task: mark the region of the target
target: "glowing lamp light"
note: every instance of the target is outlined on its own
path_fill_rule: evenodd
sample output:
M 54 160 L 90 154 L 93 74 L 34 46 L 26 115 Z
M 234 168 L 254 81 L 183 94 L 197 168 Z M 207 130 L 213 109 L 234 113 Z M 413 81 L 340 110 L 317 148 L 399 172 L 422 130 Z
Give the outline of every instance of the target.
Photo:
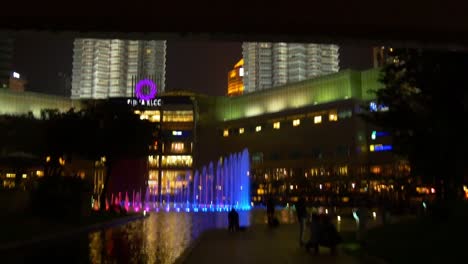
M 135 93 L 136 97 L 141 100 L 150 100 L 155 98 L 157 93 L 157 89 L 156 85 L 153 81 L 148 79 L 145 79 L 140 81 L 136 84 Z M 149 87 L 150 89 L 149 93 L 148 94 L 144 94 L 142 89 L 145 87 Z
M 430 189 L 432 194 L 434 194 L 436 192 L 434 188 L 432 188 Z
M 146 216 L 146 210 L 143 211 L 143 216 Z
M 377 216 L 376 212 L 371 213 L 373 214 L 373 215 L 374 220 Z
M 355 210 L 353 213 L 353 218 L 357 221 L 355 222 L 359 222 L 359 218 Z
M 338 215 L 337 217 L 337 221 L 340 222 L 341 222 L 341 216 Z

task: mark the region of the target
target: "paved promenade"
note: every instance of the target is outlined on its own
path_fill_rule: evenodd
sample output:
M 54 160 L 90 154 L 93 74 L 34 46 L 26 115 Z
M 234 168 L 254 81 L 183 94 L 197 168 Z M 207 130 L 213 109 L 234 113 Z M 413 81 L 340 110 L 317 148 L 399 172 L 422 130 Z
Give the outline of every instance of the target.
M 227 264 L 234 263 L 240 263 L 244 264 L 253 263 L 258 264 L 293 263 L 297 264 L 306 263 L 341 263 L 345 264 L 360 263 L 357 259 L 347 255 L 340 250 L 337 256 L 331 256 L 328 248 L 321 248 L 319 256 L 315 256 L 299 246 L 298 241 L 298 226 L 294 224 L 284 224 L 275 229 L 271 229 L 264 225 L 255 225 L 244 231 L 236 233 L 230 233 L 225 230 L 215 230 L 204 233 L 199 240 L 189 252 L 179 262 L 189 264 L 202 263 L 206 264 L 215 263 Z

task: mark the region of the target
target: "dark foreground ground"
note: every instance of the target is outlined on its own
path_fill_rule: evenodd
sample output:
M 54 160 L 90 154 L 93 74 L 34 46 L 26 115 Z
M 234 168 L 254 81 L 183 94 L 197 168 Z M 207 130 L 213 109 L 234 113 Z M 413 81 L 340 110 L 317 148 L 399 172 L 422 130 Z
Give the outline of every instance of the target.
M 331 256 L 329 248 L 321 248 L 321 254 L 315 256 L 299 246 L 298 239 L 298 226 L 295 224 L 283 224 L 273 230 L 265 225 L 254 225 L 246 230 L 235 233 L 229 233 L 226 229 L 208 231 L 202 235 L 189 252 L 179 260 L 179 263 L 195 264 L 196 263 L 221 263 L 225 264 L 236 263 L 254 263 L 258 264 L 293 263 L 347 263 L 360 263 L 357 259 L 348 255 L 341 250 L 337 256 Z

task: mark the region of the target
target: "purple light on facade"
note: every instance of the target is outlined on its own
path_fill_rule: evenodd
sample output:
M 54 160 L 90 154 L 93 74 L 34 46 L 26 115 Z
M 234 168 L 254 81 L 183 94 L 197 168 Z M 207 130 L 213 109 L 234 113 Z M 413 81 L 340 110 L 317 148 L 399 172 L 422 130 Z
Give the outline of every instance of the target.
M 143 79 L 145 80 L 140 80 L 136 85 L 135 93 L 137 98 L 141 100 L 150 100 L 155 98 L 157 93 L 157 89 L 156 84 L 152 81 L 148 79 Z M 142 89 L 146 86 L 148 86 L 150 89 L 149 94 L 144 94 Z

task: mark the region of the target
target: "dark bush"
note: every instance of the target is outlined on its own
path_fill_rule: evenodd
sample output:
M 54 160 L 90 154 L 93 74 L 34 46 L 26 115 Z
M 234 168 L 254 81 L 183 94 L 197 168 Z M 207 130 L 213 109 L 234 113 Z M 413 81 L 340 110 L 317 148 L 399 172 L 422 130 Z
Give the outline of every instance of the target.
M 32 190 L 31 201 L 31 208 L 33 213 L 38 216 L 63 220 L 79 220 L 83 215 L 83 208 L 87 205 L 91 206 L 88 197 L 91 189 L 89 183 L 77 177 L 45 177 L 40 179 L 36 188 Z

